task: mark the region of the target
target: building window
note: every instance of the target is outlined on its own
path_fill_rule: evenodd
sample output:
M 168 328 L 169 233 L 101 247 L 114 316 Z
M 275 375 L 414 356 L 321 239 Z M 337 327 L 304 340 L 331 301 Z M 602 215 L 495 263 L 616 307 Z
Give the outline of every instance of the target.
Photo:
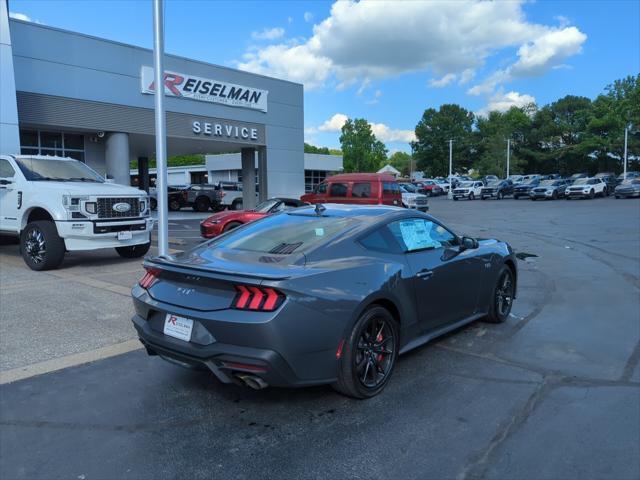
M 21 153 L 27 155 L 42 155 L 70 157 L 83 162 L 85 161 L 84 142 L 84 135 L 71 133 L 31 130 L 20 129 L 20 137 Z
M 316 187 L 319 184 L 327 177 L 327 172 L 320 170 L 305 170 L 305 192 L 312 192 Z
M 191 180 L 190 184 L 204 184 L 208 183 L 208 173 L 206 172 L 190 172 Z

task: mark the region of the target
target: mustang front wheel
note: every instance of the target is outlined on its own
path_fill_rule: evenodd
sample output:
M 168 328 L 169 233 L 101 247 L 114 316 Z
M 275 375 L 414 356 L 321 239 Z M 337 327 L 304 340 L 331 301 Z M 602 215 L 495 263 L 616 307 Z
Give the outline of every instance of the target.
M 369 308 L 361 315 L 342 345 L 338 368 L 338 381 L 333 387 L 338 391 L 348 396 L 361 399 L 373 397 L 382 391 L 386 385 L 392 373 L 398 353 L 398 329 L 395 319 L 385 308 L 376 305 Z
M 491 323 L 503 323 L 509 316 L 513 303 L 515 292 L 515 280 L 513 272 L 508 266 L 504 265 L 499 274 L 497 283 L 490 301 L 489 312 L 485 320 Z

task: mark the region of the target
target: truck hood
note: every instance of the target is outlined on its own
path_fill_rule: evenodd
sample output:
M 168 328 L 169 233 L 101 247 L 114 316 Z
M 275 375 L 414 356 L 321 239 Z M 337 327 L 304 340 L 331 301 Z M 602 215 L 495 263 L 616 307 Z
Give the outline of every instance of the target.
M 106 196 L 139 196 L 146 195 L 145 192 L 136 188 L 127 186 L 110 183 L 80 182 L 65 182 L 44 181 L 40 182 L 30 182 L 37 190 L 41 186 L 46 187 L 46 191 L 56 191 L 62 194 L 89 196 L 87 195 Z

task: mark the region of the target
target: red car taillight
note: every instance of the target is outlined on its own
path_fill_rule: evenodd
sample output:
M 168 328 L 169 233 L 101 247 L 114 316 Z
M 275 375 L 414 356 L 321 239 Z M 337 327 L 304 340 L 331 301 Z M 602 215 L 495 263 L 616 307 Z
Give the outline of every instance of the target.
M 232 308 L 244 310 L 265 311 L 267 312 L 276 310 L 281 305 L 285 298 L 283 294 L 272 288 L 268 287 L 264 287 L 237 285 L 236 288 L 237 293 L 232 303 Z
M 160 273 L 160 269 L 152 268 L 147 268 L 145 267 L 147 271 L 144 276 L 140 279 L 138 283 L 142 288 L 147 289 L 151 287 L 155 282 L 158 278 Z

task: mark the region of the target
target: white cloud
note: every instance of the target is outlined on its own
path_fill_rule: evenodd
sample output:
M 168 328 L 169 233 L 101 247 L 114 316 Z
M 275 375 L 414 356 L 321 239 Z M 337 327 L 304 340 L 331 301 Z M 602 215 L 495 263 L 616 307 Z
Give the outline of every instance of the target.
M 314 16 L 312 12 L 307 11 L 305 12 L 304 13 L 304 18 L 305 22 L 310 22 L 313 20 Z
M 512 107 L 523 107 L 536 102 L 535 98 L 533 96 L 512 91 L 505 93 L 499 91 L 491 97 L 486 107 L 476 113 L 479 115 L 487 116 L 489 112 L 494 111 L 503 112 L 508 110 Z
M 324 132 L 340 132 L 342 127 L 348 120 L 348 116 L 344 114 L 340 113 L 335 113 L 330 119 L 325 121 L 322 125 L 318 127 L 318 130 Z
M 367 79 L 371 81 L 417 71 L 429 70 L 442 79 L 450 74 L 457 75 L 461 83 L 468 82 L 489 56 L 507 47 L 519 47 L 519 65 L 515 70 L 524 74 L 528 68 L 531 73 L 544 69 L 544 64 L 551 64 L 579 52 L 579 46 L 587 37 L 575 27 L 556 27 L 528 22 L 522 7 L 523 0 L 508 2 L 490 2 L 478 0 L 462 0 L 455 2 L 402 2 L 402 8 L 391 7 L 389 2 L 370 0 L 346 0 L 333 3 L 329 17 L 314 25 L 312 36 L 298 45 L 277 45 L 277 50 L 262 51 L 270 48 L 247 53 L 237 65 L 242 69 L 304 82 L 307 89 L 333 85 L 344 88 Z
M 415 132 L 412 130 L 405 130 L 393 129 L 382 123 L 370 123 L 373 132 L 378 139 L 379 140 L 385 143 L 390 142 L 400 142 L 407 143 L 415 140 Z
M 582 45 L 588 37 L 574 26 L 565 28 L 548 30 L 531 41 L 524 44 L 518 49 L 518 60 L 507 68 L 496 71 L 479 84 L 469 89 L 468 94 L 475 95 L 492 93 L 498 85 L 506 83 L 515 78 L 534 77 L 543 75 L 550 70 L 559 68 L 568 68 L 563 62 L 571 56 L 578 54 L 582 51 Z
M 439 79 L 431 79 L 428 83 L 430 87 L 435 88 L 441 88 L 446 86 L 453 82 L 457 77 L 457 75 L 452 73 L 448 73 L 441 78 Z
M 385 143 L 390 142 L 409 142 L 415 140 L 415 134 L 413 130 L 407 130 L 393 129 L 382 123 L 375 123 L 369 122 L 372 130 L 377 139 Z M 340 132 L 342 127 L 347 121 L 349 117 L 346 115 L 341 113 L 337 113 L 317 128 L 318 131 L 325 132 Z
M 9 17 L 13 19 L 41 24 L 41 23 L 43 23 L 38 20 L 33 19 L 27 15 L 23 13 L 17 12 L 9 12 Z
M 459 85 L 463 85 L 467 83 L 472 80 L 475 76 L 475 72 L 476 73 L 474 69 L 468 68 L 470 69 L 465 69 L 460 76 L 460 78 L 458 82 Z
M 274 40 L 280 38 L 284 35 L 285 31 L 283 28 L 277 27 L 272 28 L 266 28 L 261 31 L 256 31 L 252 32 L 251 37 L 255 40 Z

